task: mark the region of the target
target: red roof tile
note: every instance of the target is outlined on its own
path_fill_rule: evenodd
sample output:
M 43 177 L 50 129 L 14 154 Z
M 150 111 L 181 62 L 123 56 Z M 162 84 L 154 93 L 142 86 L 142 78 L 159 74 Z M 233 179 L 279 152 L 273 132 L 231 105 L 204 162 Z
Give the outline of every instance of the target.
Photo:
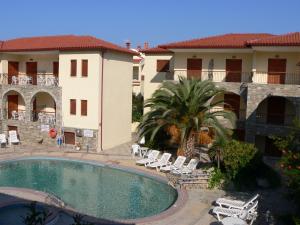
M 76 50 L 99 49 L 107 49 L 115 51 L 120 52 L 136 55 L 136 53 L 130 50 L 100 39 L 90 36 L 65 35 L 59 36 L 50 36 L 36 37 L 20 38 L 8 40 L 4 41 L 0 50 L 0 51 L 4 52 L 13 51 L 37 51 L 58 50 Z
M 156 54 L 169 53 L 173 53 L 173 52 L 168 50 L 164 48 L 154 47 L 155 48 L 143 49 L 139 51 L 146 54 Z
M 227 34 L 208 37 L 196 39 L 189 40 L 180 42 L 176 42 L 163 45 L 159 45 L 158 47 L 163 48 L 172 49 L 179 48 L 245 48 L 250 47 L 247 45 L 247 41 L 252 40 L 271 37 L 273 36 L 272 34 L 262 33 L 247 33 L 243 34 Z
M 289 33 L 281 35 L 278 35 L 267 38 L 263 38 L 258 40 L 254 40 L 248 41 L 248 44 L 252 46 L 300 46 L 300 32 L 295 32 L 293 33 Z

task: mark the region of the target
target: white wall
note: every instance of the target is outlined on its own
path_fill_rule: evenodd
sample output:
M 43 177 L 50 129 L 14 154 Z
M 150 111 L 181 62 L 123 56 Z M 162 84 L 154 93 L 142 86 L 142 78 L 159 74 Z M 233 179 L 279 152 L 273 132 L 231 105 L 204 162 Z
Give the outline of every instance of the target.
M 166 73 L 163 72 L 159 73 L 156 70 L 157 64 L 157 60 L 171 60 L 170 65 L 170 70 L 174 69 L 173 68 L 173 64 L 172 55 L 146 55 L 145 58 L 145 64 L 140 74 L 145 76 L 144 85 L 144 100 L 149 99 L 154 92 L 161 84 L 166 78 Z
M 100 100 L 99 92 L 100 66 L 101 57 L 99 52 L 60 52 L 59 57 L 59 73 L 60 77 L 59 84 L 62 88 L 62 116 L 63 122 L 65 127 L 84 128 L 89 129 L 99 129 L 99 98 Z M 81 77 L 81 59 L 88 59 L 88 77 Z M 75 59 L 77 62 L 77 77 L 70 77 L 71 61 Z M 81 116 L 81 100 L 88 100 L 88 105 L 87 116 Z M 70 99 L 76 99 L 76 115 L 70 115 Z
M 112 52 L 109 51 L 104 53 L 104 65 L 103 96 L 103 122 L 102 126 L 103 136 L 103 149 L 110 148 L 117 145 L 131 141 L 131 123 L 132 101 L 132 55 L 125 54 Z
M 224 81 L 226 73 L 225 74 L 226 68 L 226 59 L 242 59 L 242 71 L 251 73 L 252 65 L 252 53 L 175 53 L 174 60 L 175 80 L 179 76 L 187 77 L 186 71 L 187 69 L 187 58 L 195 58 L 202 59 L 202 79 L 208 79 L 208 75 L 209 63 L 212 58 L 214 62 L 214 68 L 213 66 L 214 74 L 213 81 L 218 82 Z

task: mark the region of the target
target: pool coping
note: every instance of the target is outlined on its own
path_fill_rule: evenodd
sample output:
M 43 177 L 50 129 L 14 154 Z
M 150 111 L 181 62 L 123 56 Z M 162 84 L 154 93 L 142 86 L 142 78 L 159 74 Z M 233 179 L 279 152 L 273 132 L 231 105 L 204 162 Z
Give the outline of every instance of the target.
M 107 160 L 105 161 L 97 159 L 98 160 L 86 159 L 80 158 L 72 156 L 47 156 L 47 153 L 39 153 L 32 156 L 9 156 L 4 159 L 0 159 L 0 163 L 25 159 L 37 159 L 41 158 L 63 160 L 68 160 L 87 163 L 94 165 L 101 166 L 106 166 L 112 168 L 118 169 L 148 177 L 167 184 L 167 178 L 161 175 L 152 173 L 151 170 L 148 171 L 135 168 L 125 165 L 121 165 L 117 163 L 113 160 Z M 108 220 L 112 222 L 119 222 L 124 224 L 141 223 L 147 223 L 152 222 L 166 218 L 174 214 L 180 210 L 184 206 L 188 199 L 188 194 L 185 189 L 175 188 L 177 192 L 177 198 L 175 202 L 167 209 L 157 214 L 152 216 L 134 219 L 111 219 L 99 218 L 89 215 L 85 215 L 86 220 L 90 222 L 103 222 L 103 220 Z M 84 215 L 84 214 L 79 212 L 75 209 L 71 207 L 64 208 L 59 208 L 68 214 L 72 214 L 77 213 Z M 32 191 L 31 194 L 42 193 L 47 194 L 47 192 L 38 191 L 33 189 L 27 189 L 23 188 L 27 191 Z M 13 190 L 16 187 L 12 187 Z

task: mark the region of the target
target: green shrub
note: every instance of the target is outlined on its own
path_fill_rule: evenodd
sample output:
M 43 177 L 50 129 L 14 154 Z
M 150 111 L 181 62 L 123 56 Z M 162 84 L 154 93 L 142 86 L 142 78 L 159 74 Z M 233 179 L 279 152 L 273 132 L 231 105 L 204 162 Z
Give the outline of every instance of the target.
M 211 176 L 209 180 L 209 184 L 208 185 L 209 189 L 212 189 L 216 187 L 218 188 L 222 186 L 222 185 L 225 180 L 225 176 L 220 169 L 216 168 L 215 168 L 213 172 L 212 171 Z
M 233 140 L 225 144 L 222 154 L 223 156 L 223 163 L 225 168 L 226 174 L 230 180 L 233 180 L 241 170 L 249 166 L 250 161 L 254 158 L 257 152 L 257 150 L 253 144 L 246 143 L 237 141 Z
M 137 95 L 136 96 L 133 92 L 132 95 L 132 121 L 135 122 L 139 122 L 141 119 L 143 115 L 143 108 L 144 100 L 142 95 L 141 94 Z

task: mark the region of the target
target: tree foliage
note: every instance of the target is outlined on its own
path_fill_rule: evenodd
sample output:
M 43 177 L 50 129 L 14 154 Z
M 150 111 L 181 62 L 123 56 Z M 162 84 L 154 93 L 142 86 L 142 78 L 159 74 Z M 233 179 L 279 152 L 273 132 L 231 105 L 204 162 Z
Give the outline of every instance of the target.
M 179 143 L 186 156 L 190 157 L 193 153 L 194 150 L 195 134 L 199 132 L 202 127 L 208 127 L 209 129 L 213 129 L 216 135 L 226 137 L 228 134 L 228 130 L 220 123 L 220 118 L 224 118 L 233 123 L 235 117 L 233 112 L 221 110 L 217 111 L 212 109 L 216 107 L 219 108 L 223 108 L 224 102 L 223 100 L 217 101 L 211 101 L 215 96 L 223 94 L 225 90 L 217 88 L 211 81 L 190 80 L 180 77 L 178 83 L 170 82 L 164 82 L 160 88 L 156 91 L 150 99 L 146 101 L 144 106 L 151 109 L 144 115 L 138 128 L 140 136 L 150 136 L 150 140 L 154 139 L 158 133 L 158 132 L 162 130 L 166 132 L 172 128 L 176 128 L 179 132 Z
M 227 175 L 229 179 L 234 179 L 239 172 L 243 169 L 247 167 L 251 161 L 255 156 L 257 152 L 257 150 L 253 144 L 245 143 L 246 142 L 241 142 L 234 140 L 230 140 L 232 141 L 227 142 L 224 147 L 222 153 L 223 161 L 226 172 Z

